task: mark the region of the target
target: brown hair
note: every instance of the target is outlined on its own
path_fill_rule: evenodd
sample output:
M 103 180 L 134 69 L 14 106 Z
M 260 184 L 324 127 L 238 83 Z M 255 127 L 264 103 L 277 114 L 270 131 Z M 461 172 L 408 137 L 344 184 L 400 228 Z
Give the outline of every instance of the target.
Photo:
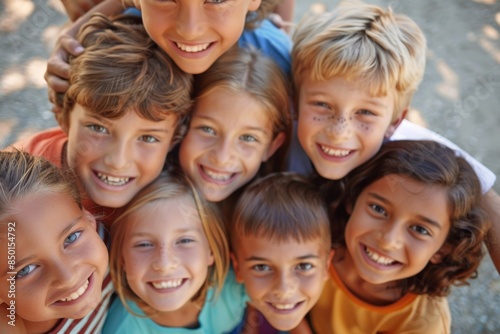
M 144 307 L 149 308 L 128 286 L 122 258 L 122 248 L 127 227 L 131 222 L 134 214 L 149 204 L 184 197 L 191 199 L 197 210 L 206 237 L 214 258 L 214 263 L 209 270 L 206 281 L 198 293 L 193 297 L 192 302 L 200 302 L 204 300 L 209 287 L 215 286 L 217 296 L 221 289 L 229 267 L 229 249 L 226 237 L 224 225 L 215 205 L 206 201 L 198 192 L 190 181 L 182 174 L 178 172 L 167 173 L 163 172 L 156 180 L 138 193 L 126 207 L 125 211 L 114 221 L 111 227 L 112 243 L 110 254 L 110 269 L 115 289 L 125 306 L 127 304 L 126 299 L 131 300 Z
M 152 41 L 144 29 L 140 18 L 124 16 L 120 16 L 112 20 L 100 14 L 95 14 L 80 30 L 78 40 L 86 50 L 81 56 L 70 58 L 71 72 L 69 81 L 70 87 L 65 95 L 63 112 L 57 114 L 59 125 L 68 126 L 70 112 L 77 103 L 93 113 L 106 118 L 115 119 L 121 117 L 130 110 L 134 110 L 142 117 L 152 121 L 160 121 L 172 114 L 178 115 L 179 125 L 183 123 L 191 105 L 192 76 L 179 69 L 161 48 Z M 183 135 L 183 129 L 179 128 L 174 138 L 175 142 Z
M 431 141 L 390 141 L 383 145 L 379 153 L 363 165 L 354 170 L 346 177 L 345 194 L 339 206 L 330 208 L 331 212 L 332 229 L 336 231 L 337 243 L 345 246 L 344 231 L 349 218 L 346 208 L 354 206 L 358 197 L 365 188 L 382 177 L 392 174 L 405 176 L 427 185 L 436 185 L 446 189 L 448 200 L 448 208 L 450 216 L 450 230 L 442 249 L 449 250 L 443 257 L 441 262 L 436 264 L 430 262 L 419 274 L 399 281 L 404 294 L 407 291 L 419 294 L 426 294 L 434 296 L 443 296 L 448 295 L 451 284 L 460 285 L 467 284 L 466 279 L 477 276 L 477 269 L 484 254 L 482 243 L 489 228 L 490 223 L 481 207 L 481 190 L 480 183 L 473 169 L 464 158 L 456 156 L 454 151 L 439 143 Z
M 237 240 L 247 235 L 251 235 L 279 242 L 291 239 L 300 242 L 318 239 L 322 240 L 325 250 L 329 251 L 331 247 L 330 236 L 330 226 L 325 203 L 318 190 L 303 177 L 295 173 L 274 173 L 257 180 L 245 189 L 238 201 L 231 224 L 230 234 L 233 247 L 237 244 Z

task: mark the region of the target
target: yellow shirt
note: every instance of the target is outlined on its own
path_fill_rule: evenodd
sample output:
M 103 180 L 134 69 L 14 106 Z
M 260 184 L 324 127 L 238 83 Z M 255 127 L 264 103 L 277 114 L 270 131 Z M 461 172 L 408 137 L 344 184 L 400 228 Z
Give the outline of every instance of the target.
M 413 333 L 431 334 L 450 333 L 451 329 L 451 317 L 447 299 L 440 297 L 430 297 L 426 295 L 417 295 L 409 292 L 399 300 L 392 304 L 384 306 L 375 306 L 361 300 L 351 293 L 343 283 L 332 265 L 330 269 L 330 279 L 325 284 L 321 297 L 310 313 L 310 319 L 316 334 L 338 334 Z

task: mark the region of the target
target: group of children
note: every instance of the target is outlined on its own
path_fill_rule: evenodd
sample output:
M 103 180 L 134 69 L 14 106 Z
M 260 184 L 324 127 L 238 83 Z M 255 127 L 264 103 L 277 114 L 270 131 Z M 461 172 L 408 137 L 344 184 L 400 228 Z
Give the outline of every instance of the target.
M 235 47 L 246 23 L 266 17 L 275 1 L 235 0 L 218 2 L 133 0 L 142 17 L 95 15 L 82 26 L 77 38 L 84 51 L 70 58 L 69 88 L 56 115 L 60 128 L 46 130 L 0 153 L 0 235 L 2 254 L 9 254 L 10 224 L 15 224 L 15 261 L 0 258 L 2 281 L 15 273 L 15 298 L 1 285 L 2 329 L 31 333 L 101 332 L 106 333 L 368 333 L 389 332 L 450 333 L 451 320 L 445 296 L 453 284 L 462 284 L 476 273 L 491 223 L 481 205 L 495 178 L 475 160 L 466 161 L 444 145 L 433 141 L 390 140 L 398 127 L 399 137 L 429 136 L 428 132 L 403 121 L 412 96 L 423 76 L 425 64 L 425 37 L 409 17 L 360 2 L 341 3 L 334 11 L 302 20 L 294 33 L 291 60 L 293 87 L 289 87 L 289 74 L 258 41 L 266 39 L 253 27 L 254 46 Z M 15 327 L 8 322 L 14 300 Z M 111 296 L 111 278 L 116 297 Z

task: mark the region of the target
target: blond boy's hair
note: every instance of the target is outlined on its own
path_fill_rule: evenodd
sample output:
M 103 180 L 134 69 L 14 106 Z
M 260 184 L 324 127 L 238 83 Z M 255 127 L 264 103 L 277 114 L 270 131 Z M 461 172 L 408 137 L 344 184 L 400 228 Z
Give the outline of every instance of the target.
M 223 221 L 214 203 L 207 202 L 198 192 L 192 183 L 181 172 L 163 172 L 158 178 L 139 192 L 126 207 L 125 211 L 114 221 L 111 227 L 112 245 L 110 253 L 110 270 L 115 289 L 126 308 L 127 300 L 132 300 L 145 309 L 150 316 L 155 312 L 134 293 L 127 282 L 122 256 L 122 252 L 127 226 L 133 223 L 133 218 L 138 219 L 136 213 L 141 210 L 147 210 L 148 206 L 164 201 L 182 198 L 192 201 L 198 215 L 193 218 L 200 220 L 210 248 L 214 258 L 214 263 L 209 269 L 206 281 L 197 294 L 191 298 L 193 302 L 203 303 L 210 287 L 214 287 L 216 291 L 215 296 L 221 291 L 229 266 L 229 248 Z M 165 223 L 168 224 L 168 217 L 165 217 Z
M 152 41 L 143 27 L 140 18 L 122 16 L 111 20 L 100 14 L 95 14 L 81 29 L 78 36 L 79 41 L 85 49 L 82 55 L 70 59 L 71 73 L 69 81 L 70 87 L 64 97 L 63 111 L 56 115 L 59 123 L 64 127 L 69 125 L 69 114 L 77 103 L 99 116 L 110 119 L 118 119 L 131 110 L 136 111 L 140 117 L 153 121 L 160 121 L 171 115 L 178 115 L 179 124 L 183 124 L 191 105 L 192 75 L 185 73 L 177 67 L 167 54 Z M 178 127 L 177 132 L 174 136 L 173 141 L 179 140 L 185 129 Z
M 365 86 L 372 96 L 385 96 L 390 93 L 395 93 L 394 120 L 409 106 L 412 97 L 423 77 L 425 66 L 426 39 L 418 25 L 406 15 L 394 14 L 391 8 L 386 9 L 358 1 L 344 1 L 334 11 L 306 17 L 300 22 L 293 36 L 294 46 L 292 52 L 292 70 L 296 90 L 299 90 L 302 82 L 307 79 L 318 81 L 328 80 L 334 77 L 342 77 L 350 81 L 356 81 Z
M 231 223 L 230 234 L 233 248 L 237 247 L 238 240 L 247 236 L 257 236 L 277 243 L 291 241 L 303 242 L 314 240 L 321 240 L 321 247 L 328 253 L 331 247 L 331 234 L 326 205 L 323 198 L 317 188 L 302 176 L 295 173 L 283 172 L 268 175 L 254 182 L 245 189 L 237 203 Z

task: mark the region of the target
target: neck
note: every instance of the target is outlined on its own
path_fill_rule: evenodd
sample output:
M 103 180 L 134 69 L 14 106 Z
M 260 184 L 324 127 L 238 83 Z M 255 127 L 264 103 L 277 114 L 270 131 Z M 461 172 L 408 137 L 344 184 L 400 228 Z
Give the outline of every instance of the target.
M 198 328 L 199 326 L 198 318 L 201 311 L 201 307 L 204 306 L 193 302 L 189 302 L 180 308 L 174 311 L 162 312 L 156 312 L 150 317 L 154 322 L 162 326 L 168 327 L 191 328 Z
M 377 306 L 384 306 L 394 303 L 402 297 L 400 289 L 397 288 L 397 282 L 393 281 L 380 284 L 374 284 L 367 281 L 362 278 L 357 271 L 349 253 L 344 247 L 344 249 L 336 251 L 333 262 L 335 268 L 339 277 L 350 292 L 364 302 Z
M 53 329 L 62 319 L 55 319 L 42 322 L 31 322 L 24 319 L 22 321 L 24 325 L 26 333 L 29 334 L 39 334 L 46 333 Z

